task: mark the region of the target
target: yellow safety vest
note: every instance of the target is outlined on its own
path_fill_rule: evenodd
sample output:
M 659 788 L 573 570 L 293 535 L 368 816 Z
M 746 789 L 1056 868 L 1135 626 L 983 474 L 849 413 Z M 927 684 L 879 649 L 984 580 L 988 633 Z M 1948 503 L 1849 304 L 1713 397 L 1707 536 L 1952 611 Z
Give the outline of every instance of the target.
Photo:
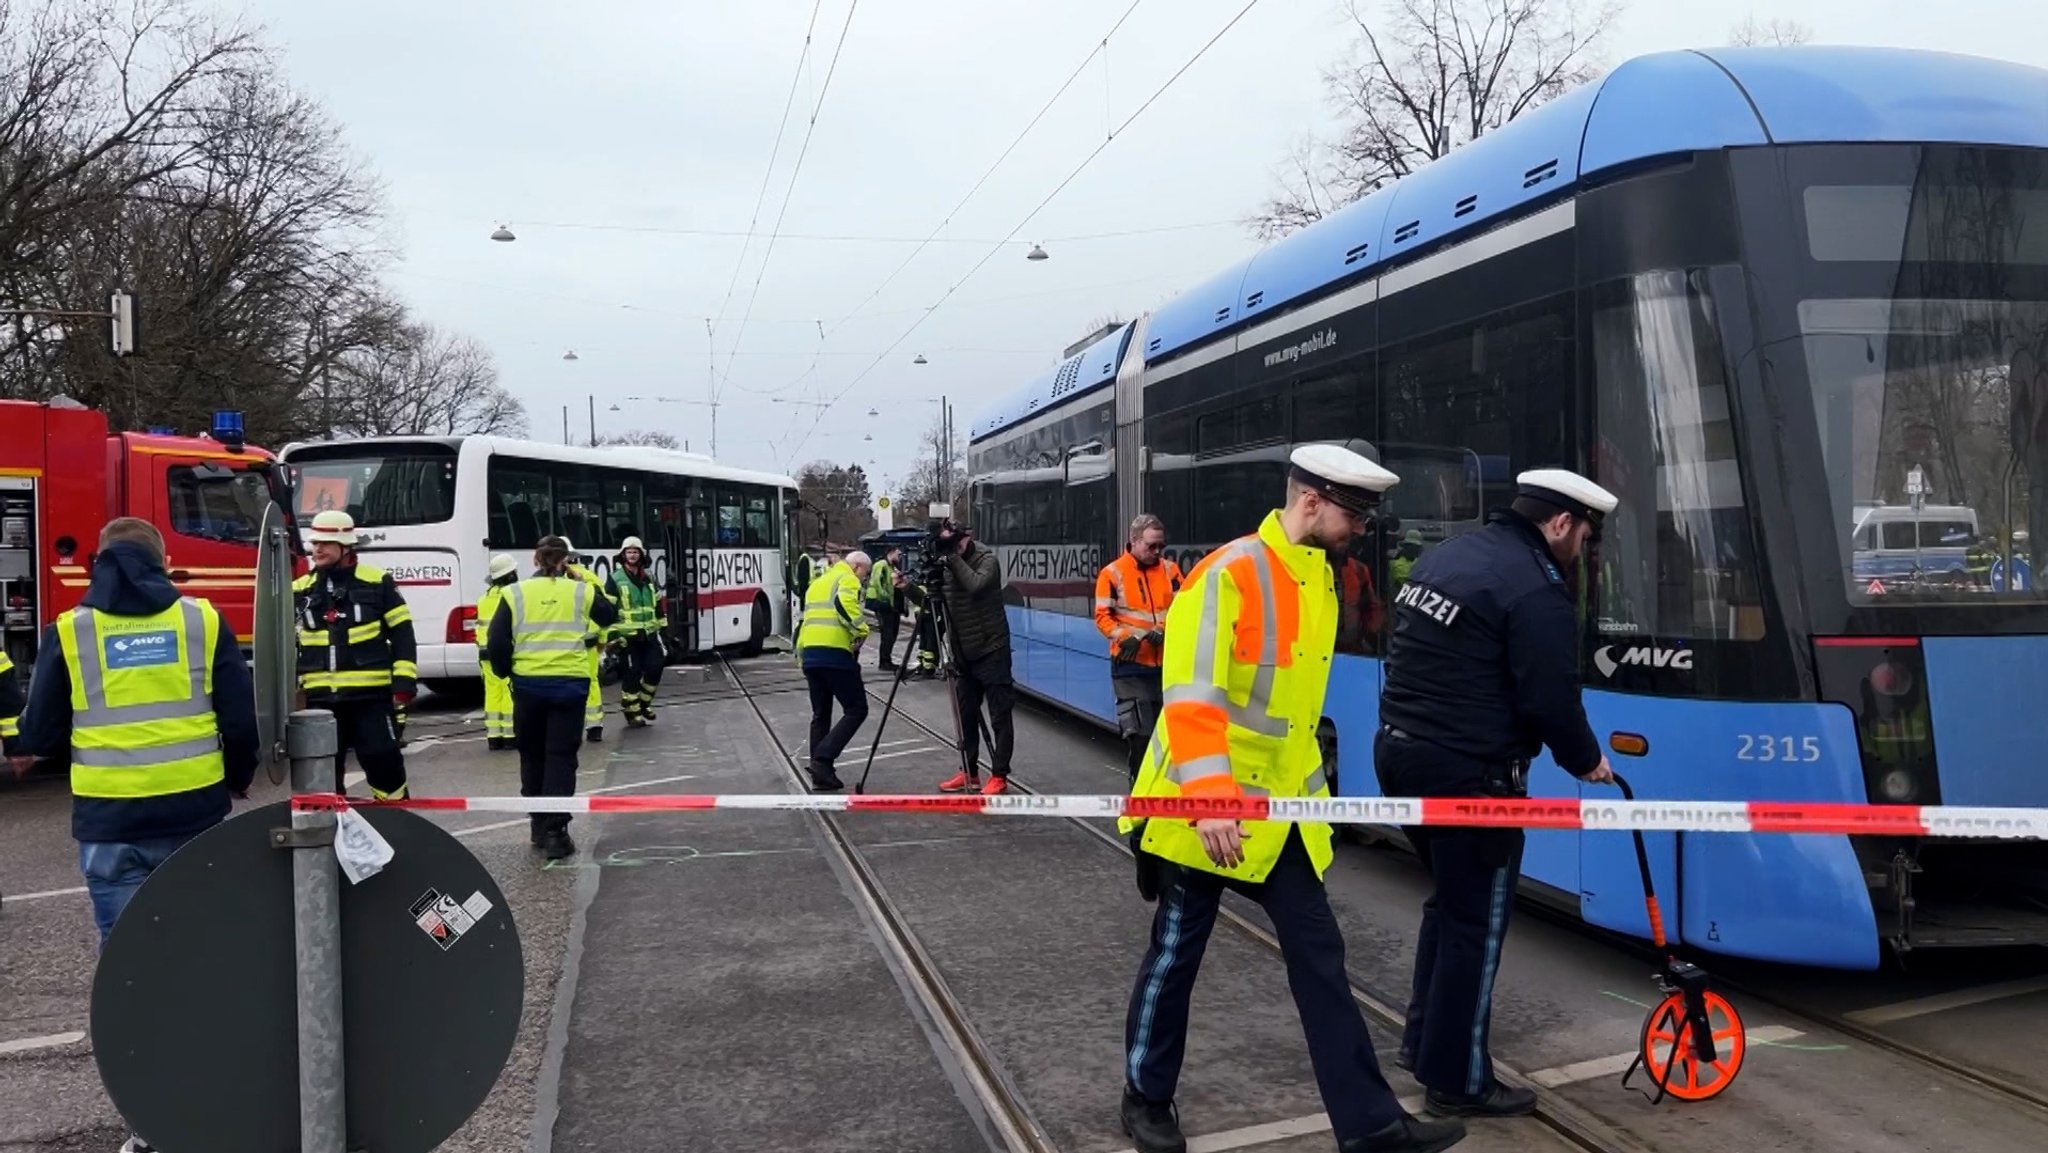
M 489 584 L 479 599 L 477 609 L 475 642 L 481 650 L 487 644 L 489 627 L 504 599 L 508 586 L 495 584 Z M 486 670 L 489 668 L 488 661 L 480 659 L 480 666 Z
M 513 636 L 513 674 L 517 677 L 551 677 L 586 678 L 591 674 L 585 638 L 596 627 L 591 616 L 591 596 L 598 595 L 590 582 L 571 577 L 539 577 L 526 578 L 509 587 L 504 595 L 511 609 Z
M 572 561 L 568 566 L 568 573 L 590 585 L 601 596 L 608 596 L 605 583 L 586 567 Z M 593 621 L 588 628 L 588 634 L 600 642 L 606 640 L 612 630 L 598 628 Z M 594 647 L 590 652 L 593 658 L 595 654 Z
M 217 721 L 211 701 L 211 661 L 223 625 L 215 607 L 203 600 L 184 596 L 163 611 L 145 616 L 121 616 L 83 607 L 61 613 L 54 624 L 69 678 L 72 711 L 71 780 L 75 796 L 105 799 L 135 799 L 184 793 L 224 781 L 224 764 Z
M 1213 552 L 1190 572 L 1166 615 L 1162 711 L 1130 795 L 1141 797 L 1205 796 L 1328 797 L 1329 789 L 1317 735 L 1334 647 L 1339 608 L 1331 568 L 1322 548 L 1289 543 L 1276 510 L 1257 531 Z M 1268 877 L 1287 840 L 1290 824 L 1246 820 L 1242 863 L 1229 869 L 1211 862 L 1190 819 L 1121 819 L 1123 832 L 1144 824 L 1143 848 L 1185 867 L 1255 882 Z M 1331 825 L 1304 821 L 1297 827 L 1319 877 L 1333 858 Z
M 19 714 L 0 717 L 0 738 L 15 739 L 19 737 Z M 0 677 L 14 677 L 16 666 L 4 652 L 0 652 Z
M 808 585 L 797 649 L 826 648 L 851 652 L 855 639 L 864 639 L 870 632 L 860 607 L 861 583 L 849 564 L 843 561 L 833 565 Z

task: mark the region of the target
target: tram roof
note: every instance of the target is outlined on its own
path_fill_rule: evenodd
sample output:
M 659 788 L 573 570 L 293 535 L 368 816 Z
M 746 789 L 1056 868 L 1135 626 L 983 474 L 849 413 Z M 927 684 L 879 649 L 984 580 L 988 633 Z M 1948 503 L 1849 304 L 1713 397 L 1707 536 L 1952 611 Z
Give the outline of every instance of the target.
M 1564 194 L 1592 176 L 1646 161 L 1701 151 L 1776 144 L 1892 142 L 2048 147 L 2048 70 L 1987 58 L 1915 49 L 1804 45 L 1681 50 L 1642 55 L 1244 259 L 1181 294 L 1149 317 L 1143 355 L 1148 366 L 1181 354 L 1327 287 L 1385 269 L 1446 240 L 1482 230 L 1503 217 Z M 1131 327 L 1126 326 L 997 404 L 969 429 L 972 440 L 1006 428 L 1114 378 Z M 1068 365 L 1115 341 L 1116 353 L 1105 367 L 1090 361 L 1086 382 L 1059 389 Z

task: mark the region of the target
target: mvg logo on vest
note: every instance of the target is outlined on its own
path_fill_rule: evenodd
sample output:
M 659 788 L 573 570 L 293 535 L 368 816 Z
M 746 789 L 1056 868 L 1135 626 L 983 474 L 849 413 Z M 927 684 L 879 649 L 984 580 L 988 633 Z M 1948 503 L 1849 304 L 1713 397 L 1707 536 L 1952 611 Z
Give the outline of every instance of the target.
M 1604 646 L 1595 653 L 1594 661 L 1603 676 L 1611 678 L 1619 667 L 1630 666 L 1689 671 L 1693 669 L 1693 651 L 1686 648 L 1668 649 L 1653 645 L 1631 645 L 1618 658 L 1611 655 L 1615 645 Z
M 149 632 L 115 635 L 104 639 L 104 663 L 108 669 L 125 669 L 174 663 L 177 658 L 178 644 L 176 634 L 173 630 L 155 630 Z

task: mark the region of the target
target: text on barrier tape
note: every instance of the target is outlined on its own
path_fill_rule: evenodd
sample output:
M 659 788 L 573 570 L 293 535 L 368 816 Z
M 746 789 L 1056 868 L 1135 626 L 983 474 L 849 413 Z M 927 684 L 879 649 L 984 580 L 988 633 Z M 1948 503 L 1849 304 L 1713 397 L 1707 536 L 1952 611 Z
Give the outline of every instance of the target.
M 1221 819 L 1361 825 L 1503 827 L 1531 829 L 1848 834 L 2048 840 L 2048 809 L 1947 806 L 1898 806 L 1813 802 L 1603 801 L 1520 798 L 1240 798 L 1132 797 L 1121 795 L 915 795 L 709 794 L 543 797 L 433 797 L 381 802 L 326 793 L 292 798 L 297 811 L 332 811 L 345 807 L 534 814 L 574 814 L 762 810 L 919 813 L 1007 817 Z

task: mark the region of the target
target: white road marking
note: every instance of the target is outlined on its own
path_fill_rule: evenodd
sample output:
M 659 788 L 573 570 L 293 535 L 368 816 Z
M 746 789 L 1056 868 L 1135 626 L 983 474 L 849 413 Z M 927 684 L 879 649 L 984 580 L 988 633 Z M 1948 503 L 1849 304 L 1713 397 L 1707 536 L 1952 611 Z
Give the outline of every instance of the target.
M 695 779 L 693 775 L 678 775 L 644 781 L 594 788 L 585 791 L 590 794 L 609 793 Z
M 530 818 L 523 817 L 516 819 L 490 823 L 482 825 L 466 827 L 458 830 L 451 830 L 451 835 L 458 837 L 470 836 L 488 832 L 529 825 Z
M 877 762 L 896 757 L 925 753 L 939 752 L 937 748 L 927 746 L 918 748 L 900 750 L 877 754 L 871 759 Z M 863 764 L 867 762 L 867 757 L 858 758 Z M 853 763 L 852 758 L 848 758 L 848 764 Z
M 85 894 L 89 891 L 83 886 L 69 888 L 18 894 L 9 893 L 0 896 L 0 901 L 9 904 L 48 899 L 60 897 Z
M 1624 1073 L 1635 1060 L 1637 1053 L 1632 1051 L 1614 1056 L 1594 1059 L 1529 1073 L 1529 1081 L 1542 1088 L 1554 1088 Z M 1781 1026 L 1761 1026 L 1746 1030 L 1746 1040 L 1750 1045 L 1779 1043 L 1802 1036 L 1801 1031 Z
M 10 1054 L 62 1046 L 84 1041 L 88 1035 L 83 1032 L 65 1033 L 0 1042 L 0 1054 Z
M 1939 1012 L 2015 997 L 2048 991 L 2048 978 L 2034 978 L 1983 986 L 1844 1013 L 1844 1019 L 1860 1025 L 1881 1025 Z

